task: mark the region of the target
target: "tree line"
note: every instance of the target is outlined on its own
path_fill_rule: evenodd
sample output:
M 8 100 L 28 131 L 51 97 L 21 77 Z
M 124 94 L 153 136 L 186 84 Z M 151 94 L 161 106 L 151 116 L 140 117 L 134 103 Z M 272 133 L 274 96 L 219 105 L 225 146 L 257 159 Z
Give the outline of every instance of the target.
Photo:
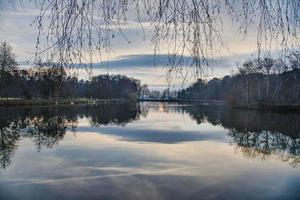
M 230 76 L 226 76 L 222 78 L 215 78 L 207 82 L 201 79 L 198 80 L 188 88 L 178 91 L 177 95 L 177 99 L 183 101 L 187 100 L 191 101 L 212 100 L 219 100 L 224 101 L 232 105 L 300 105 L 300 52 L 292 52 L 285 60 L 281 59 L 276 59 L 268 57 L 250 60 L 242 64 L 242 66 L 238 67 L 238 72 Z
M 89 80 L 79 80 L 77 77 L 68 75 L 66 69 L 63 65 L 50 62 L 45 62 L 39 61 L 34 68 L 26 69 L 19 69 L 15 57 L 9 44 L 5 42 L 0 44 L 0 97 L 20 98 L 31 99 L 46 99 L 69 98 L 84 98 L 107 99 L 137 99 L 141 88 L 140 81 L 123 75 L 100 75 L 93 77 Z

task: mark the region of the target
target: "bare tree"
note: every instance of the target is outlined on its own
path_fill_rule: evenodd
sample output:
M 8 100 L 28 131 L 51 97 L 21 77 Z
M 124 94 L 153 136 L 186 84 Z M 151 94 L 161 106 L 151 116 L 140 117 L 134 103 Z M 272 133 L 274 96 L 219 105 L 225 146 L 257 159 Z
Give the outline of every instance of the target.
M 213 63 L 214 56 L 223 45 L 222 37 L 223 19 L 229 17 L 238 24 L 241 35 L 246 37 L 250 31 L 256 30 L 258 55 L 275 46 L 286 49 L 298 46 L 298 40 L 297 36 L 300 19 L 300 0 L 190 0 L 39 0 L 35 0 L 36 4 L 40 9 L 40 13 L 35 20 L 39 32 L 36 51 L 38 56 L 45 54 L 48 58 L 67 67 L 71 67 L 73 63 L 94 63 L 94 54 L 100 57 L 104 51 L 111 52 L 111 40 L 118 34 L 128 40 L 122 30 L 127 21 L 129 15 L 134 15 L 141 25 L 145 22 L 151 22 L 153 29 L 152 39 L 155 55 L 159 53 L 161 45 L 167 45 L 169 54 L 169 75 L 179 75 L 184 80 L 188 79 L 187 74 L 192 74 L 196 76 L 202 75 Z M 184 59 L 184 55 L 189 55 L 192 59 Z M 191 68 L 183 68 L 184 64 Z
M 266 57 L 261 60 L 258 60 L 258 66 L 259 70 L 267 75 L 267 80 L 266 93 L 266 97 L 267 101 L 269 101 L 269 97 L 270 83 L 270 74 L 273 69 L 272 69 L 274 65 L 274 60 L 272 58 Z
M 15 72 L 17 67 L 17 63 L 15 57 L 15 55 L 13 54 L 11 46 L 6 42 L 4 42 L 0 44 L 0 90 L 1 90 L 9 85 L 8 84 Z
M 6 42 L 2 42 L 0 45 L 0 72 L 1 70 L 0 77 L 4 72 L 13 73 L 17 66 L 17 62 L 16 62 L 14 53 L 12 51 L 12 47 Z

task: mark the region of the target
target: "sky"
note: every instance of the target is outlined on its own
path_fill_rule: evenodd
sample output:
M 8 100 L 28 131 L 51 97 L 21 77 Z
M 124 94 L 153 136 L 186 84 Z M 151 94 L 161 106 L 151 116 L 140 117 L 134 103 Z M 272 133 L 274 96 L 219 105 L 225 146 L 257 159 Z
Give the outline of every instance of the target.
M 168 58 L 167 52 L 162 52 L 156 59 L 156 66 L 153 58 L 154 48 L 150 40 L 152 31 L 150 26 L 145 23 L 144 32 L 135 21 L 128 21 L 126 27 L 122 30 L 130 42 L 126 41 L 121 37 L 117 37 L 112 40 L 112 47 L 113 51 L 106 57 L 104 62 L 96 62 L 93 67 L 92 75 L 105 73 L 114 74 L 122 74 L 139 79 L 143 84 L 147 84 L 150 88 L 160 90 L 169 86 L 172 88 L 184 87 L 195 81 L 194 77 L 185 82 L 177 78 L 171 82 L 167 81 L 167 73 L 168 69 L 166 66 Z M 37 30 L 32 24 L 33 20 L 38 15 L 39 10 L 32 6 L 25 6 L 21 8 L 10 8 L 0 14 L 0 41 L 6 41 L 12 46 L 18 62 L 23 66 L 34 57 L 35 48 L 36 44 Z M 232 74 L 236 70 L 238 65 L 251 58 L 257 47 L 255 31 L 250 32 L 246 38 L 242 37 L 238 30 L 229 19 L 224 19 L 224 25 L 222 34 L 225 48 L 221 50 L 219 54 L 214 57 L 214 63 L 201 78 L 209 80 L 214 77 L 221 77 Z M 79 70 L 78 77 L 85 79 L 89 77 L 88 73 L 84 70 Z

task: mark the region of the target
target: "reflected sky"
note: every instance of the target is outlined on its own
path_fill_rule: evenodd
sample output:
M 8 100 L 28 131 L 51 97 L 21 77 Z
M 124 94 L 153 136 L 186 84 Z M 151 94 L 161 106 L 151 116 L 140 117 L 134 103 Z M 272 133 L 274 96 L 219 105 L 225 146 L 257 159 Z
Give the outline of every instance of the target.
M 0 108 L 1 113 L 6 114 L 6 117 L 0 117 L 1 143 L 1 158 L 10 155 L 10 163 L 0 169 L 0 199 L 190 199 L 299 199 L 300 189 L 300 166 L 292 163 L 299 163 L 299 134 L 297 124 L 298 114 L 262 113 L 238 111 L 232 111 L 222 107 L 206 107 L 186 105 L 150 103 L 152 104 L 131 104 L 69 107 L 37 108 Z M 284 122 L 294 120 L 285 130 L 278 122 L 276 126 L 262 126 L 252 121 L 267 123 L 270 119 Z

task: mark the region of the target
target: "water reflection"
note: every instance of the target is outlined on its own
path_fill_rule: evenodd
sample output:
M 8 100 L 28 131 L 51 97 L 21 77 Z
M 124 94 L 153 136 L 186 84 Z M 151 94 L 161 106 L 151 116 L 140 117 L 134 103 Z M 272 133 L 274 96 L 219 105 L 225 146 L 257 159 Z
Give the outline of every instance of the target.
M 30 138 L 34 143 L 39 151 L 44 147 L 51 148 L 62 140 L 68 130 L 75 133 L 77 131 L 78 119 L 83 118 L 89 118 L 91 126 L 96 126 L 112 124 L 121 125 L 123 126 L 132 121 L 138 119 L 141 112 L 138 105 L 134 104 L 106 104 L 96 106 L 50 107 L 26 108 L 22 107 L 14 108 L 0 108 L 0 129 L 1 133 L 0 138 L 0 166 L 5 169 L 11 164 L 11 160 L 17 148 L 17 144 L 21 137 L 26 138 Z
M 19 140 L 20 136 L 19 132 L 18 132 L 14 122 L 8 123 L 4 121 L 1 120 L 0 131 L 0 156 L 0 167 L 5 169 L 6 167 L 10 165 L 11 161 L 11 158 L 14 154 L 17 148 L 17 141 Z
M 283 161 L 289 162 L 291 166 L 299 166 L 300 160 L 300 115 L 289 113 L 276 113 L 238 110 L 232 110 L 223 107 L 159 104 L 111 104 L 80 106 L 70 106 L 23 108 L 0 108 L 0 138 L 0 167 L 6 169 L 11 163 L 14 155 L 18 147 L 18 142 L 22 138 L 28 138 L 32 140 L 39 152 L 44 148 L 51 148 L 60 143 L 64 138 L 67 131 L 75 132 L 84 130 L 84 127 L 78 127 L 79 121 L 86 118 L 89 123 L 88 130 L 96 132 L 101 130 L 96 128 L 102 128 L 101 132 L 117 136 L 122 137 L 122 140 L 144 142 L 167 143 L 178 143 L 190 141 L 211 140 L 218 138 L 218 141 L 227 142 L 226 137 L 237 147 L 237 151 L 242 153 L 245 157 L 253 159 L 266 159 L 271 156 L 276 156 Z M 200 135 L 190 130 L 177 130 L 174 128 L 170 130 L 154 129 L 145 130 L 145 128 L 137 129 L 137 125 L 123 129 L 117 128 L 130 125 L 142 118 L 147 118 L 147 114 L 156 111 L 167 113 L 170 117 L 172 113 L 184 115 L 188 115 L 200 125 L 204 123 L 208 123 L 214 126 L 221 126 L 224 130 L 224 134 L 215 135 L 214 131 L 210 132 L 205 135 Z M 171 118 L 167 119 L 172 123 Z M 149 123 L 147 127 L 152 127 Z
M 228 134 L 232 139 L 237 148 L 238 151 L 243 153 L 248 158 L 259 158 L 264 160 L 271 156 L 275 155 L 283 161 L 288 162 L 295 167 L 299 165 L 300 161 L 300 115 L 296 113 L 285 113 L 263 112 L 257 111 L 233 110 L 221 108 L 222 109 L 215 109 L 208 107 L 198 107 L 198 110 L 193 107 L 186 107 L 187 110 L 196 121 L 200 123 L 206 120 L 215 125 L 220 125 L 228 130 Z

